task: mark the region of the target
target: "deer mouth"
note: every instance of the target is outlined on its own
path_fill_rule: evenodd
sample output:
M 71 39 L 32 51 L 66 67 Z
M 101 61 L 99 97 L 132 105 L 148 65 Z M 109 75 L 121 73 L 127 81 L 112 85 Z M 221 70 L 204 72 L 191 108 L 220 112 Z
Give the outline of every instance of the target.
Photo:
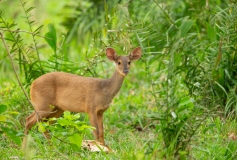
M 127 70 L 121 70 L 117 69 L 118 73 L 123 76 L 125 76 L 130 72 Z

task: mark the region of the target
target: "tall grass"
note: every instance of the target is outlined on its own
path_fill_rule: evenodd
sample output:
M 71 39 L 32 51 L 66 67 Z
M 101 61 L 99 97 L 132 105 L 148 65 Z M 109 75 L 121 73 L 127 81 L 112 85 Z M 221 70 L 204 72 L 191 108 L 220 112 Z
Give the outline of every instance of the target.
M 149 118 L 160 121 L 157 125 L 157 131 L 162 134 L 164 144 L 165 148 L 161 155 L 167 158 L 188 156 L 189 152 L 189 147 L 193 137 L 206 118 L 217 116 L 218 110 L 223 113 L 225 105 L 231 112 L 230 106 L 235 106 L 235 100 L 232 87 L 235 81 L 231 74 L 235 68 L 232 64 L 235 57 L 235 49 L 236 44 L 234 43 L 235 36 L 231 36 L 236 29 L 235 13 L 233 10 L 237 5 L 231 3 L 224 9 L 207 4 L 201 13 L 204 16 L 198 16 L 200 10 L 197 9 L 190 11 L 183 8 L 180 13 L 180 8 L 176 8 L 175 3 L 169 5 L 163 4 L 153 1 L 149 7 L 145 6 L 134 14 L 138 15 L 146 10 L 150 10 L 143 18 L 139 17 L 139 21 L 131 15 L 129 21 L 134 22 L 131 26 L 132 30 L 131 32 L 135 34 L 139 43 L 143 48 L 145 52 L 146 69 L 151 83 L 152 89 L 151 94 L 154 96 L 156 108 Z M 177 16 L 173 13 L 179 9 L 179 15 L 186 15 L 191 12 L 192 17 Z M 216 12 L 211 14 L 209 13 L 210 6 Z M 229 103 L 226 104 L 226 99 L 231 94 Z M 223 2 L 220 6 L 226 6 Z M 229 51 L 230 45 L 233 50 Z M 180 1 L 181 4 L 186 2 Z M 232 92 L 228 92 L 231 88 Z M 232 22 L 228 21 L 231 18 Z

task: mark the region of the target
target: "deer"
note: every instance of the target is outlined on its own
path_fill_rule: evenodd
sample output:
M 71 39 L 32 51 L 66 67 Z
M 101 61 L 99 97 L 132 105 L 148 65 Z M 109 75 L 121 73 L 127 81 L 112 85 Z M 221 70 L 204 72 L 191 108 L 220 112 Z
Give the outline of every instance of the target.
M 131 62 L 139 59 L 142 55 L 142 51 L 141 47 L 137 47 L 131 51 L 129 55 L 123 56 L 119 56 L 113 48 L 106 48 L 106 55 L 108 59 L 116 64 L 116 68 L 113 74 L 110 78 L 106 79 L 90 77 L 79 76 L 75 74 L 68 73 L 62 72 L 53 72 L 47 73 L 35 79 L 31 85 L 30 90 L 30 96 L 31 102 L 34 108 L 33 113 L 29 115 L 26 119 L 23 146 L 26 142 L 26 137 L 30 129 L 34 126 L 36 122 L 42 121 L 53 117 L 57 118 L 61 116 L 64 111 L 77 112 L 84 112 L 88 114 L 90 123 L 95 129 L 93 132 L 95 141 L 100 143 L 105 146 L 103 123 L 103 114 L 109 107 L 113 99 L 120 89 L 123 83 L 125 76 L 129 73 Z M 46 138 L 50 138 L 48 134 L 44 133 Z

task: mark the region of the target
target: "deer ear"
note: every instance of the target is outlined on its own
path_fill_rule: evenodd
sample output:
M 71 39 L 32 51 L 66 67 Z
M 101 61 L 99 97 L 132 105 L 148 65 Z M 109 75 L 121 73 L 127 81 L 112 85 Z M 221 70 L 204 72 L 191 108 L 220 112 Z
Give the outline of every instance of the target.
M 109 60 L 114 61 L 115 61 L 118 56 L 117 57 L 116 51 L 112 48 L 107 48 L 106 51 L 106 55 Z
M 134 49 L 133 50 L 129 55 L 130 60 L 136 60 L 140 59 L 141 55 L 142 55 L 142 51 L 141 47 L 138 47 Z

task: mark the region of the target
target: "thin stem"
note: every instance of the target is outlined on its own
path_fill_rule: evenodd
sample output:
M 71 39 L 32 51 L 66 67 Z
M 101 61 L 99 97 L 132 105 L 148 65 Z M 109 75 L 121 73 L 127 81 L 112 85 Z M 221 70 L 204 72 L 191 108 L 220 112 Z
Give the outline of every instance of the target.
M 13 62 L 13 58 L 7 45 L 3 36 L 3 34 L 4 33 L 0 32 L 0 36 L 4 46 L 10 59 L 12 67 L 13 67 L 13 70 L 17 79 L 18 82 L 25 96 L 29 102 L 33 107 L 37 115 L 39 116 L 38 112 L 36 111 L 27 94 L 22 84 L 18 75 L 15 67 Z
M 1 28 L 0 29 L 0 30 L 5 31 L 12 32 L 16 32 L 16 33 L 20 32 L 32 34 L 34 36 L 42 37 L 43 38 L 52 40 L 50 39 L 52 38 L 47 37 L 37 34 L 36 34 L 33 32 L 28 31 L 24 30 L 12 30 Z

